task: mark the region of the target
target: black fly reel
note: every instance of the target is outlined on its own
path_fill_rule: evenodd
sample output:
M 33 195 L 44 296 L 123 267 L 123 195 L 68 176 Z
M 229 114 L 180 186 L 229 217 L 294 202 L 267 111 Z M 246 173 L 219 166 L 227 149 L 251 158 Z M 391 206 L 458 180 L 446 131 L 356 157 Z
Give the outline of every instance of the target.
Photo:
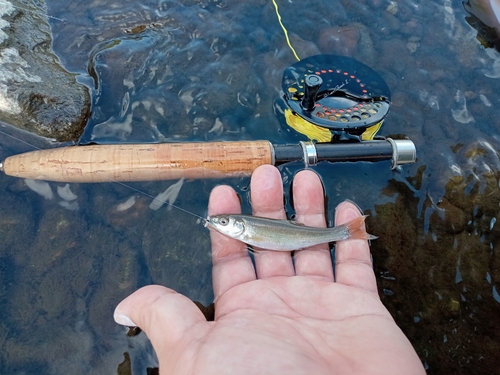
M 283 110 L 287 124 L 310 139 L 320 142 L 372 140 L 379 129 L 390 108 L 390 92 L 388 86 L 378 73 L 367 66 L 349 57 L 330 55 L 317 55 L 302 60 L 290 66 L 284 71 L 282 83 L 284 106 Z

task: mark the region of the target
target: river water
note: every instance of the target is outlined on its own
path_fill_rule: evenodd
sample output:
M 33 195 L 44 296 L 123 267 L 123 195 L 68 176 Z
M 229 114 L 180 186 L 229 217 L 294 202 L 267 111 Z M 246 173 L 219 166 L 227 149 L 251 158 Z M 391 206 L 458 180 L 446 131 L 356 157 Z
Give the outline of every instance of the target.
M 332 226 L 334 206 L 346 199 L 354 200 L 369 216 L 367 223 L 370 232 L 380 237 L 371 245 L 381 299 L 414 345 L 429 374 L 492 374 L 499 367 L 500 337 L 499 321 L 500 311 L 499 205 L 500 53 L 480 45 L 461 2 L 408 0 L 304 1 L 278 1 L 283 22 L 289 32 L 291 43 L 301 58 L 321 53 L 351 56 L 376 70 L 390 86 L 392 106 L 380 135 L 405 135 L 417 145 L 418 162 L 392 171 L 389 163 L 321 163 L 313 168 L 323 179 Z M 151 198 L 171 187 L 176 181 L 117 184 L 41 184 L 39 195 L 22 180 L 1 175 L 0 266 L 0 372 L 7 374 L 114 373 L 143 374 L 158 363 L 144 333 L 131 336 L 111 318 L 116 303 L 144 284 L 156 283 L 171 287 L 207 307 L 212 302 L 210 246 L 208 232 L 195 217 L 166 206 L 151 210 Z M 299 137 L 281 124 L 272 104 L 280 93 L 283 70 L 296 61 L 284 37 L 271 1 L 188 0 L 184 1 L 47 0 L 46 4 L 54 39 L 53 47 L 65 67 L 93 90 L 92 116 L 80 141 L 104 143 L 267 139 L 274 143 L 296 142 Z M 250 213 L 248 177 L 230 179 L 185 181 L 174 204 L 203 216 L 211 189 L 219 183 L 231 184 L 242 197 L 243 212 Z M 31 146 L 1 134 L 1 157 L 31 150 Z M 285 187 L 287 212 L 293 215 L 288 193 L 293 176 L 301 167 L 297 162 L 280 166 Z M 48 147 L 47 142 L 5 128 L 1 129 L 38 147 Z

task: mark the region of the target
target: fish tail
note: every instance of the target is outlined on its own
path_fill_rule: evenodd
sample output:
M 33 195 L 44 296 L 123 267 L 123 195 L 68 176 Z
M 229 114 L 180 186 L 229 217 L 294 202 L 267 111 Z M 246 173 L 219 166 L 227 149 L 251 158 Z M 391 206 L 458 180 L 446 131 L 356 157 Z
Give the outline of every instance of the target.
M 377 238 L 377 236 L 372 235 L 366 232 L 364 225 L 365 219 L 367 215 L 365 215 L 354 219 L 345 224 L 344 224 L 347 228 L 349 232 L 349 239 L 355 239 L 372 240 Z

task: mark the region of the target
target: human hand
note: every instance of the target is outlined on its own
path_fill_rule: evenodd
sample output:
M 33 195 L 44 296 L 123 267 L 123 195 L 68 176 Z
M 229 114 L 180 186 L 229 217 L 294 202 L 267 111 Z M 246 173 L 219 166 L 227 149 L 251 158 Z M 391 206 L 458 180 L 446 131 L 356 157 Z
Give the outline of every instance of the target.
M 295 252 L 293 261 L 289 252 L 260 251 L 255 254 L 255 269 L 244 244 L 211 230 L 215 307 L 215 320 L 209 323 L 193 302 L 172 290 L 161 286 L 147 286 L 134 293 L 118 305 L 115 311 L 115 319 L 119 324 L 139 326 L 146 332 L 156 351 L 162 374 L 260 374 L 426 374 L 413 348 L 379 299 L 367 240 L 346 240 L 336 244 L 335 282 L 329 248 L 326 244 Z M 254 171 L 251 182 L 251 201 L 254 215 L 284 220 L 283 189 L 279 172 L 273 166 L 263 166 Z M 293 197 L 297 220 L 309 226 L 325 226 L 323 189 L 317 175 L 310 171 L 300 171 L 293 181 Z M 240 203 L 234 190 L 227 186 L 218 186 L 212 191 L 209 204 L 209 215 L 241 212 Z M 343 202 L 337 208 L 335 218 L 336 226 L 361 215 L 352 203 Z

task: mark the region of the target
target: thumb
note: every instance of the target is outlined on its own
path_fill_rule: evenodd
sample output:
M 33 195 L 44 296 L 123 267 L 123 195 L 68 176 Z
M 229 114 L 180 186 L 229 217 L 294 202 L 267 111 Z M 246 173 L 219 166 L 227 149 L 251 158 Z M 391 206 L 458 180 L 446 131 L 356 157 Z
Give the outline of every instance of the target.
M 178 342 L 181 338 L 185 338 L 185 332 L 196 324 L 207 321 L 198 307 L 188 298 L 172 290 L 165 287 L 155 285 L 151 285 L 142 288 L 135 292 L 118 304 L 114 312 L 114 320 L 119 324 L 127 326 L 138 326 L 145 332 L 155 348 L 157 352 L 167 350 Z

